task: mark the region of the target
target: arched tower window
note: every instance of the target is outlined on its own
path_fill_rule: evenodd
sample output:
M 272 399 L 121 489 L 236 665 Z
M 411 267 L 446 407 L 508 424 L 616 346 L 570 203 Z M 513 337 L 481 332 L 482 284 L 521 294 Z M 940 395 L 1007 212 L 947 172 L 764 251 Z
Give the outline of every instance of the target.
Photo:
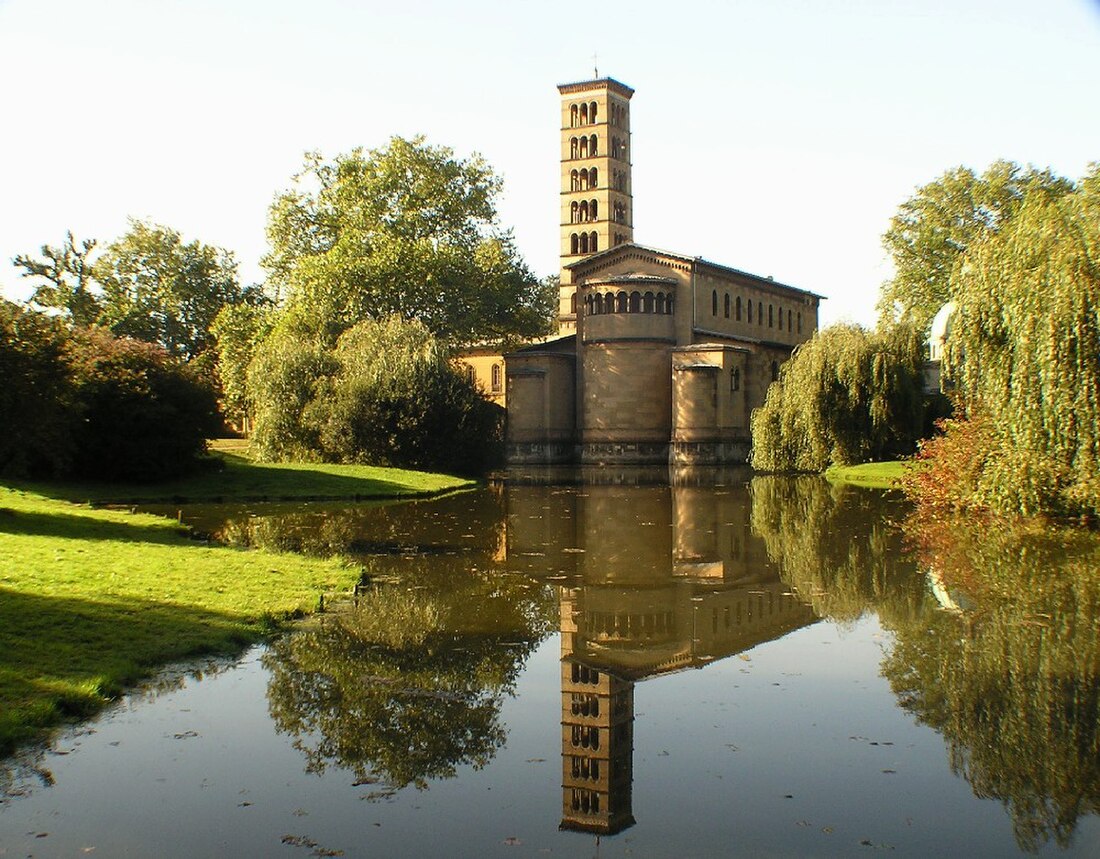
M 758 325 L 762 326 L 764 323 L 764 314 L 762 301 L 757 303 L 757 315 Z
M 570 303 L 571 312 L 576 316 L 577 310 L 577 294 L 575 291 L 571 294 Z
M 629 307 L 630 312 L 636 313 L 641 311 L 641 295 L 639 291 L 635 291 L 630 294 Z
M 712 293 L 712 315 L 717 317 L 718 311 L 718 299 L 717 292 L 715 289 Z
M 579 204 L 575 201 L 573 201 L 570 206 L 570 223 L 577 223 L 579 215 Z
M 724 317 L 728 319 L 731 315 L 731 298 L 728 292 L 724 295 Z
M 613 313 L 615 308 L 615 296 L 609 292 L 604 297 L 604 313 Z
M 579 221 L 583 222 L 588 220 L 589 216 L 589 207 L 587 201 L 583 201 L 579 203 L 579 212 L 578 210 Z
M 664 293 L 658 293 L 656 297 L 656 314 L 662 315 L 666 313 L 666 297 Z
M 589 153 L 590 157 L 596 157 L 597 153 L 597 135 L 594 134 L 589 137 Z
M 587 190 L 589 186 L 589 173 L 587 169 L 582 169 L 579 173 L 579 185 L 578 190 Z
M 628 309 L 628 297 L 624 290 L 616 294 L 616 311 L 619 313 L 626 313 Z
M 579 174 L 577 170 L 571 170 L 570 176 L 571 190 L 575 191 L 579 190 Z
M 586 125 L 589 120 L 588 118 L 589 112 L 587 103 L 580 105 L 580 121 L 581 125 Z
M 575 160 L 578 156 L 578 151 L 579 143 L 578 138 L 574 137 L 570 139 L 570 157 Z
M 586 255 L 589 251 L 589 241 L 587 233 L 581 233 L 579 236 L 579 252 Z
M 579 251 L 579 237 L 577 233 L 573 233 L 570 237 L 570 253 L 576 255 Z
M 595 253 L 598 251 L 598 234 L 595 232 L 591 232 L 589 246 L 590 252 Z
M 597 120 L 597 102 L 591 102 L 589 108 L 589 119 L 591 123 L 595 123 Z
M 738 296 L 735 302 L 735 321 L 741 321 L 742 317 L 742 298 Z
M 598 173 L 597 168 L 593 167 L 589 173 L 589 187 L 593 189 L 598 188 Z
M 655 305 L 655 298 L 654 293 L 646 291 L 643 300 L 643 312 L 651 314 L 654 313 Z
M 598 200 L 594 199 L 589 202 L 589 213 L 591 220 L 595 221 L 598 220 Z
M 790 332 L 793 330 L 792 325 L 792 311 L 788 309 L 787 314 L 787 331 Z
M 773 323 L 774 319 L 774 305 L 769 304 L 768 309 L 768 328 L 774 327 Z
M 589 138 L 582 136 L 580 139 L 580 157 L 584 158 L 588 157 L 589 142 Z

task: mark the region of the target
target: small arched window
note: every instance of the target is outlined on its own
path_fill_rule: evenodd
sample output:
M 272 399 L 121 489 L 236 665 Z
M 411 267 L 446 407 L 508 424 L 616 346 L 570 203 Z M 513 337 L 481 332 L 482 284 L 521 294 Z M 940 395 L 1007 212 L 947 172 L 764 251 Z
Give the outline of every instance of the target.
M 643 312 L 651 314 L 654 313 L 655 305 L 655 298 L 654 293 L 647 291 L 644 296 L 643 303 Z
M 596 157 L 598 152 L 597 147 L 597 135 L 594 134 L 589 137 L 589 153 L 590 157 Z
M 718 300 L 717 291 L 713 289 L 712 294 L 712 315 L 717 317 L 718 313 Z
M 626 313 L 628 305 L 628 297 L 624 290 L 616 294 L 616 311 L 619 313 Z
M 589 202 L 589 215 L 591 220 L 594 221 L 598 220 L 598 201 L 594 199 Z
M 580 105 L 580 122 L 582 126 L 588 123 L 588 116 L 589 112 L 587 103 Z
M 753 304 L 751 300 L 747 300 L 747 321 L 750 325 L 753 321 Z
M 663 316 L 666 312 L 666 297 L 664 293 L 658 293 L 656 297 L 656 313 Z
M 570 253 L 576 255 L 579 251 L 579 238 L 578 234 L 574 233 L 570 235 Z
M 768 328 L 774 327 L 774 305 L 769 304 L 768 309 Z
M 798 312 L 797 317 L 797 331 L 800 335 L 802 332 L 802 316 L 801 312 Z
M 764 314 L 762 301 L 757 303 L 757 315 L 758 325 L 763 326 L 764 322 Z
M 578 151 L 579 143 L 578 138 L 574 137 L 570 139 L 570 157 L 575 160 L 578 156 Z
M 591 102 L 589 109 L 589 121 L 594 124 L 597 120 L 597 102 Z
M 598 173 L 597 168 L 592 168 L 590 171 L 589 182 L 589 186 L 593 189 L 598 188 Z
M 578 107 L 576 104 L 572 104 L 570 110 L 570 123 L 571 127 L 576 127 L 578 123 Z
M 591 232 L 590 236 L 589 249 L 591 253 L 596 253 L 598 250 L 598 234 L 595 232 Z
M 587 233 L 581 233 L 579 236 L 579 252 L 586 255 L 589 251 L 589 241 Z
M 570 206 L 570 223 L 577 223 L 579 216 L 579 204 L 575 201 L 573 201 Z
M 790 332 L 793 330 L 792 325 L 792 311 L 788 309 L 787 314 L 787 331 Z
M 674 297 L 671 293 L 667 299 L 666 310 L 667 314 L 672 315 L 674 314 Z
M 633 314 L 641 311 L 641 295 L 639 291 L 635 291 L 630 294 L 629 309 Z
M 729 319 L 731 315 L 731 298 L 728 292 L 724 295 L 724 317 Z
M 730 390 L 734 392 L 740 390 L 741 383 L 740 374 L 740 368 L 734 368 L 731 370 L 730 385 Z
M 581 159 L 588 157 L 589 143 L 589 138 L 582 136 L 580 139 L 579 150 Z
M 570 303 L 571 311 L 575 316 L 577 312 L 577 293 L 574 291 L 571 295 Z
M 571 186 L 571 190 L 575 191 L 579 190 L 579 174 L 577 170 L 572 170 L 570 176 Z
M 741 321 L 742 317 L 742 298 L 738 296 L 735 302 L 735 321 Z
M 578 214 L 578 220 L 582 222 L 587 221 L 589 217 L 589 209 L 587 200 L 579 203 Z M 575 202 L 574 205 L 578 205 Z
M 491 371 L 491 388 L 493 393 L 499 393 L 502 389 L 502 375 L 500 365 L 494 364 Z
M 615 296 L 609 292 L 604 297 L 604 313 L 613 313 L 615 309 Z

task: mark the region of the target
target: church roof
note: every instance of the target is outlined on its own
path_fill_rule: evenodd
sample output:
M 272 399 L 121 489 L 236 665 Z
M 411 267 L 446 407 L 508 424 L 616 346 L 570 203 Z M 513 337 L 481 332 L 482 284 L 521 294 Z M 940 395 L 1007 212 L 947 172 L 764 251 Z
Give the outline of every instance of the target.
M 559 84 L 558 89 L 561 94 L 585 92 L 592 90 L 606 88 L 616 92 L 628 99 L 633 95 L 634 90 L 621 82 L 609 77 L 604 77 L 590 80 Z
M 660 256 L 675 259 L 688 264 L 711 269 L 722 274 L 731 275 L 750 280 L 763 286 L 776 287 L 818 299 L 824 299 L 824 296 L 765 277 L 709 261 L 699 256 L 689 256 L 649 246 L 627 242 L 590 255 L 576 262 L 565 266 L 565 268 L 574 271 L 583 269 L 597 261 L 601 262 L 625 250 L 634 249 Z

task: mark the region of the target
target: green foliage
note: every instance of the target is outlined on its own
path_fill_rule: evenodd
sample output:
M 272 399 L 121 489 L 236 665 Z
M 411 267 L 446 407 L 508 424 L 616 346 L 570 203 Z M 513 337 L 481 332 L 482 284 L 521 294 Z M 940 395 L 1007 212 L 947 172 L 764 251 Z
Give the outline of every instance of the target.
M 21 477 L 60 474 L 68 468 L 72 451 L 71 431 L 74 423 L 72 383 L 65 357 L 66 330 L 58 320 L 0 299 L 0 379 L 5 380 L 0 387 L 0 475 Z
M 1029 193 L 1009 227 L 976 243 L 957 266 L 952 279 L 957 305 L 947 349 L 948 372 L 958 386 L 969 421 L 948 423 L 948 438 L 925 449 L 933 477 L 915 482 L 910 488 L 922 501 L 988 509 L 1007 515 L 1050 513 L 1075 516 L 1100 512 L 1100 207 L 1087 188 L 1082 193 L 1058 197 L 1039 191 Z
M 1054 175 L 1048 170 L 1024 169 L 1011 162 L 997 160 L 980 177 L 969 168 L 957 167 L 917 190 L 913 197 L 902 204 L 883 237 L 883 245 L 891 256 L 895 270 L 894 278 L 884 284 L 879 303 L 880 317 L 889 325 L 898 320 L 911 322 L 923 336 L 939 308 L 954 297 L 950 281 L 952 271 L 958 259 L 970 245 L 987 234 L 999 232 L 1011 221 L 1028 191 L 1041 191 L 1052 196 L 1060 196 L 1073 191 L 1073 183 Z
M 886 333 L 870 333 L 856 325 L 838 324 L 818 332 L 798 349 L 782 369 L 779 380 L 769 388 L 764 405 L 753 413 L 751 424 L 753 443 L 750 463 L 757 470 L 818 472 L 833 464 L 845 465 L 894 458 L 912 453 L 923 422 L 923 349 L 912 326 L 898 326 Z
M 263 297 L 256 288 L 241 289 L 237 280 L 237 266 L 231 252 L 194 241 L 185 244 L 179 233 L 171 228 L 132 220 L 129 231 L 107 247 L 95 266 L 95 276 L 103 286 L 102 312 L 99 321 L 115 333 L 159 344 L 173 356 L 192 360 L 210 346 L 210 327 L 220 310 L 228 304 L 261 301 Z
M 214 336 L 217 355 L 217 375 L 222 394 L 223 410 L 227 418 L 241 424 L 252 417 L 253 406 L 248 389 L 248 369 L 263 339 L 270 333 L 275 321 L 275 311 L 269 303 L 240 303 L 225 305 L 212 322 L 210 332 Z
M 327 163 L 318 153 L 309 154 L 293 188 L 278 197 L 270 210 L 268 233 L 271 249 L 264 262 L 274 285 L 288 292 L 291 304 L 303 308 L 316 333 L 329 344 L 360 320 L 398 316 L 423 323 L 433 334 L 460 343 L 534 336 L 548 331 L 557 295 L 534 278 L 516 252 L 512 237 L 498 225 L 495 200 L 502 183 L 479 156 L 460 161 L 449 148 L 431 146 L 419 137 L 409 140 L 395 136 L 385 148 L 365 152 L 358 148 Z
M 40 250 L 43 259 L 35 259 L 26 255 L 17 255 L 13 261 L 15 266 L 23 269 L 22 276 L 37 281 L 29 303 L 38 307 L 59 310 L 73 325 L 86 326 L 95 323 L 101 310 L 98 298 L 93 290 L 95 262 L 89 258 L 97 243 L 95 239 L 83 240 L 78 248 L 70 230 L 63 245 L 59 248 L 43 245 Z
M 262 458 L 309 457 L 326 461 L 367 463 L 478 474 L 498 456 L 502 428 L 501 414 L 451 362 L 448 354 L 422 324 L 392 317 L 379 321 L 365 320 L 342 334 L 333 351 L 300 337 L 291 312 L 262 345 L 250 372 L 250 386 L 256 406 L 256 427 L 253 440 Z
M 69 344 L 69 361 L 73 375 L 75 408 L 81 419 L 73 428 L 73 472 L 84 477 L 142 481 L 153 481 L 180 475 L 196 467 L 198 455 L 205 450 L 205 439 L 218 432 L 221 425 L 213 390 L 185 366 L 177 362 L 157 346 L 128 338 L 116 338 L 96 328 L 76 332 Z

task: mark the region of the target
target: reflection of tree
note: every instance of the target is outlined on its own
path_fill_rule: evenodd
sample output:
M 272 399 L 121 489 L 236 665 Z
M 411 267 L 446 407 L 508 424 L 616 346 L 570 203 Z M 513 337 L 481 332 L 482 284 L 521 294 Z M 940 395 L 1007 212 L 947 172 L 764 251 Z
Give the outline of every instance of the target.
M 429 779 L 453 776 L 460 765 L 487 765 L 507 736 L 498 714 L 504 696 L 510 694 L 525 659 L 551 627 L 556 607 L 550 591 L 518 577 L 483 575 L 436 562 L 430 574 L 424 568 L 404 576 L 400 584 L 374 586 L 361 595 L 355 608 L 322 617 L 318 623 L 276 642 L 264 660 L 270 671 L 269 708 L 278 729 L 293 735 L 310 771 L 321 772 L 331 763 L 352 769 L 360 779 L 376 777 L 397 788 L 411 783 L 424 788 Z
M 881 493 L 844 486 L 834 486 L 820 478 L 756 477 L 750 484 L 752 503 L 751 521 L 754 533 L 764 540 L 769 558 L 778 566 L 781 578 L 821 616 L 841 621 L 855 620 L 870 608 L 881 615 L 907 617 L 928 605 L 926 589 L 914 573 L 914 564 L 902 554 L 902 534 L 889 520 L 899 511 L 898 503 Z
M 1100 657 L 1096 623 L 1100 610 L 1100 540 L 1089 534 L 1026 533 L 960 521 L 913 524 L 923 559 L 949 586 L 964 589 L 979 607 L 970 617 L 940 612 L 896 629 L 898 642 L 882 668 L 903 706 L 947 738 L 952 769 L 967 779 L 978 797 L 1001 799 L 1012 817 L 1017 840 L 1022 849 L 1034 850 L 1052 837 L 1060 846 L 1068 845 L 1080 815 L 1100 812 Z

